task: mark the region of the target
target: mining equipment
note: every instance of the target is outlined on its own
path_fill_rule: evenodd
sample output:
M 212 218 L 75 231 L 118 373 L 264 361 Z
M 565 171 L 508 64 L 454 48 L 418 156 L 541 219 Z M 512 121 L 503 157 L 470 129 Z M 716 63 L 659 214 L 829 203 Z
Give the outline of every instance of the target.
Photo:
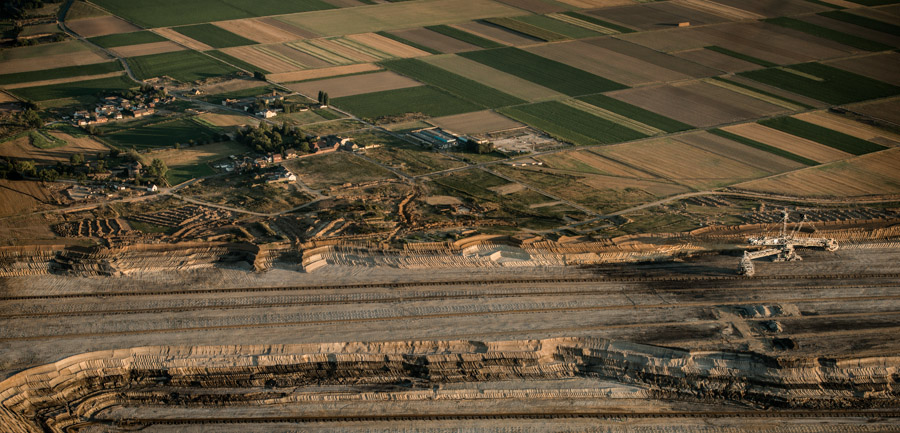
M 738 273 L 742 275 L 753 276 L 755 272 L 753 260 L 771 256 L 775 256 L 772 260 L 776 262 L 802 260 L 801 256 L 795 251 L 795 247 L 807 247 L 822 248 L 827 251 L 832 252 L 838 250 L 838 244 L 836 240 L 829 238 L 799 237 L 796 236 L 803 224 L 808 221 L 805 214 L 800 223 L 789 233 L 787 229 L 790 214 L 786 209 L 783 213 L 782 226 L 780 235 L 774 237 L 768 236 L 752 237 L 747 240 L 751 246 L 757 246 L 770 247 L 764 249 L 752 251 L 745 251 L 740 263 Z

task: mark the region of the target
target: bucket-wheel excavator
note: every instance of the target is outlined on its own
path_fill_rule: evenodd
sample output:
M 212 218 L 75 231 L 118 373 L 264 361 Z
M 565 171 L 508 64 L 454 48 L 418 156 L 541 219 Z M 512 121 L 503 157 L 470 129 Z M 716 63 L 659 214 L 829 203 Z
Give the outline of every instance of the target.
M 775 237 L 767 236 L 749 238 L 748 243 L 753 246 L 770 247 L 764 249 L 752 251 L 745 251 L 740 263 L 738 273 L 742 275 L 753 276 L 755 272 L 753 260 L 771 256 L 775 256 L 772 260 L 776 262 L 802 260 L 801 256 L 797 254 L 795 247 L 813 247 L 822 248 L 827 251 L 832 252 L 838 250 L 838 244 L 836 240 L 828 238 L 796 237 L 803 224 L 808 221 L 805 215 L 802 220 L 792 231 L 788 233 L 789 212 L 783 211 L 782 227 L 780 235 Z

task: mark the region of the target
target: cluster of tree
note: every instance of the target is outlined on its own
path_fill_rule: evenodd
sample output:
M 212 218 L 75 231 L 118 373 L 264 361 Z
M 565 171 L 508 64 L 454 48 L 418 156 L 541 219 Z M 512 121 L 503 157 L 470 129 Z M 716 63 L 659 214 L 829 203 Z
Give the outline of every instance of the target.
M 310 148 L 310 139 L 296 127 L 290 126 L 285 122 L 279 127 L 271 127 L 265 122 L 260 122 L 259 127 L 248 126 L 238 131 L 237 137 L 237 141 L 246 145 L 252 148 L 259 153 L 279 152 L 283 154 L 286 149 L 294 148 L 301 152 L 309 152 Z
M 60 3 L 61 0 L 4 0 L 0 2 L 0 16 L 13 20 L 26 18 L 28 9 L 29 10 L 42 8 L 47 3 L 51 4 Z
M 157 184 L 162 185 L 166 185 L 166 176 L 168 169 L 164 161 L 154 158 L 149 166 L 145 167 L 145 171 L 150 180 Z
M 477 142 L 473 140 L 470 140 L 465 147 L 466 151 L 479 154 L 488 154 L 494 151 L 494 147 L 492 142 Z
M 329 97 L 328 93 L 320 90 L 318 93 L 318 98 L 317 100 L 320 106 L 328 106 L 329 104 Z
M 44 123 L 37 111 L 28 107 L 20 116 L 19 121 L 21 124 L 30 129 L 40 128 Z

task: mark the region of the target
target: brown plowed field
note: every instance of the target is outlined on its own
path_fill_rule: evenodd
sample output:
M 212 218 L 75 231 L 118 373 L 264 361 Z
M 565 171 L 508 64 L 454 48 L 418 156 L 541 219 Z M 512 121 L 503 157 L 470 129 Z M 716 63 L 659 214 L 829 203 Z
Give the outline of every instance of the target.
M 340 97 L 382 91 L 420 86 L 424 84 L 417 81 L 389 71 L 371 73 L 335 78 L 311 81 L 287 85 L 290 89 L 306 95 L 314 95 L 320 90 L 328 93 L 330 97 Z
M 88 159 L 93 158 L 96 154 L 109 151 L 108 147 L 90 137 L 77 138 L 61 132 L 53 132 L 52 135 L 66 141 L 68 145 L 50 149 L 42 149 L 32 145 L 28 136 L 0 144 L 0 156 L 4 157 L 28 160 L 34 160 L 37 165 L 52 165 L 58 162 L 68 163 L 71 155 L 77 153 L 82 153 Z
M 502 3 L 537 14 L 542 14 L 565 11 L 569 9 L 561 5 L 545 2 L 541 0 L 496 0 Z
M 239 47 L 228 48 L 221 50 L 227 54 L 239 59 L 276 74 L 285 72 L 294 71 L 301 68 L 295 65 L 276 58 L 260 51 L 254 46 L 243 46 Z
M 784 112 L 784 108 L 710 84 L 695 81 L 681 84 L 636 88 L 609 93 L 608 95 L 637 106 L 698 127 L 705 127 L 757 118 Z
M 900 134 L 893 133 L 886 130 L 849 119 L 836 114 L 829 113 L 825 111 L 818 111 L 794 115 L 798 119 L 849 135 L 865 140 L 870 140 L 874 142 L 884 143 L 887 140 L 900 144 Z
M 126 46 L 111 48 L 109 50 L 121 57 L 131 57 L 179 51 L 186 49 L 182 46 L 170 41 L 164 41 L 152 43 Z
M 784 172 L 805 167 L 803 164 L 736 142 L 702 131 L 688 134 L 680 135 L 675 140 L 721 156 L 733 159 L 742 163 L 772 174 Z
M 893 52 L 888 52 L 862 57 L 858 57 L 828 62 L 828 65 L 895 85 L 900 87 L 900 54 Z
M 675 28 L 651 32 L 640 32 L 616 35 L 616 38 L 652 49 L 657 51 L 669 53 L 702 48 L 706 46 L 712 45 L 706 36 L 698 32 L 696 28 L 693 29 L 689 28 Z
M 579 182 L 599 190 L 610 190 L 621 191 L 627 188 L 636 188 L 646 192 L 656 197 L 669 196 L 689 191 L 688 187 L 662 178 L 655 174 L 627 165 L 603 155 L 601 149 L 586 150 L 563 152 L 541 156 L 537 158 L 545 164 L 542 170 L 568 176 L 575 175 L 579 176 Z
M 213 113 L 206 113 L 199 116 L 202 119 L 216 126 L 225 127 L 233 126 L 254 125 L 254 126 L 258 125 L 259 121 L 251 117 L 235 114 Z
M 629 27 L 642 30 L 651 30 L 667 28 L 676 25 L 680 22 L 689 22 L 693 25 L 699 25 L 720 23 L 728 20 L 721 16 L 682 6 L 673 2 L 661 2 L 657 3 L 648 3 L 604 9 L 587 13 L 601 19 L 624 24 Z
M 240 20 L 214 22 L 213 24 L 230 32 L 251 40 L 264 44 L 286 42 L 303 38 L 293 33 L 283 30 L 259 19 L 242 19 Z
M 859 37 L 889 45 L 896 47 L 900 45 L 900 36 L 890 34 L 870 29 L 845 22 L 817 15 L 808 15 L 802 17 L 802 21 L 808 22 L 816 25 Z
M 555 60 L 629 86 L 689 79 L 691 76 L 617 52 L 609 50 L 581 41 L 568 42 L 528 47 L 527 51 Z
M 12 84 L 1 86 L 6 89 L 14 89 L 50 85 L 82 81 L 106 78 L 122 75 L 126 72 L 123 71 L 118 71 L 105 74 L 86 76 L 78 76 L 55 79 Z
M 273 17 L 256 18 L 260 22 L 293 34 L 302 39 L 307 39 L 321 36 L 308 30 L 297 27 Z
M 427 56 L 429 53 L 388 38 L 379 35 L 374 33 L 362 33 L 364 34 L 349 35 L 344 38 L 351 40 L 399 58 L 405 58 Z
M 514 96 L 531 101 L 566 96 L 553 90 L 512 75 L 505 73 L 468 59 L 454 55 L 434 56 L 425 58 L 424 61 L 452 72 L 458 74 Z
M 754 123 L 748 123 L 722 128 L 723 130 L 760 142 L 821 163 L 844 159 L 852 156 L 851 154 L 799 137 Z
M 559 0 L 560 2 L 579 8 L 585 9 L 602 8 L 615 6 L 630 5 L 635 2 L 632 0 Z
M 277 45 L 270 45 L 263 47 L 263 48 L 285 57 L 290 60 L 303 65 L 308 68 L 319 68 L 333 66 L 331 63 L 289 46 L 281 44 Z
M 625 41 L 613 38 L 597 38 L 585 41 L 591 44 L 607 50 L 612 51 L 670 70 L 692 77 L 707 77 L 720 74 L 720 71 L 710 68 L 651 49 Z
M 11 181 L 4 179 L 0 179 L 0 216 L 4 216 L 13 215 L 31 210 L 35 207 L 42 203 L 49 203 L 52 199 L 48 191 L 40 185 L 40 182 L 34 181 Z
M 757 191 L 813 196 L 854 196 L 878 194 L 893 194 L 900 193 L 900 158 L 900 147 L 853 158 L 845 162 L 809 168 L 767 179 L 740 184 L 739 187 Z
M 715 0 L 719 3 L 767 17 L 780 16 L 788 16 L 809 13 L 820 12 L 830 10 L 828 7 L 819 5 L 802 0 L 757 0 L 753 1 L 735 0 Z
M 780 96 L 789 100 L 820 108 L 828 106 L 829 104 L 776 87 L 761 83 L 739 75 L 733 75 L 728 77 L 729 80 L 734 81 L 765 92 Z
M 514 33 L 506 30 L 500 27 L 484 23 L 472 21 L 458 24 L 453 26 L 460 29 L 497 42 L 514 46 L 530 45 L 544 42 L 537 39 L 531 38 L 518 33 Z
M 391 33 L 411 41 L 444 53 L 455 53 L 465 51 L 470 51 L 480 49 L 478 47 L 456 39 L 424 28 L 396 31 Z
M 449 131 L 462 134 L 479 134 L 496 131 L 511 129 L 525 126 L 525 125 L 489 110 L 475 112 L 441 117 L 431 119 L 428 121 Z
M 680 58 L 690 61 L 712 68 L 731 73 L 741 72 L 750 70 L 761 69 L 762 66 L 710 50 L 702 48 L 678 52 L 672 54 Z
M 111 34 L 128 33 L 141 30 L 142 29 L 114 16 L 104 16 L 102 17 L 90 18 L 66 22 L 66 25 L 75 32 L 84 37 L 93 37 Z
M 375 71 L 381 69 L 379 66 L 369 63 L 358 64 L 316 69 L 281 73 L 275 74 L 270 74 L 266 77 L 273 81 L 283 83 L 310 80 L 335 76 L 359 73 L 364 72 Z
M 170 28 L 155 28 L 157 29 L 152 29 L 152 31 L 170 40 L 194 50 L 205 51 L 213 49 L 212 47 L 188 37 Z
M 765 176 L 767 172 L 727 157 L 724 157 L 684 143 L 670 139 L 653 140 L 615 145 L 594 149 L 596 153 L 606 156 L 689 187 L 700 190 L 718 187 Z
M 13 73 L 34 71 L 58 68 L 68 66 L 78 66 L 105 62 L 111 60 L 107 57 L 97 52 L 89 51 L 79 51 L 79 52 L 38 57 L 26 58 L 3 61 L 0 65 L 0 69 L 5 73 Z
M 855 50 L 845 46 L 822 38 L 818 38 L 804 33 L 761 22 L 745 22 L 699 28 L 695 30 L 706 37 L 707 45 L 718 45 L 748 55 L 780 64 L 791 64 L 815 60 L 842 57 L 855 52 Z
M 900 125 L 900 98 L 893 98 L 893 99 L 869 103 L 866 103 L 852 106 L 852 109 L 857 112 L 879 119 L 885 120 L 893 123 L 896 125 Z

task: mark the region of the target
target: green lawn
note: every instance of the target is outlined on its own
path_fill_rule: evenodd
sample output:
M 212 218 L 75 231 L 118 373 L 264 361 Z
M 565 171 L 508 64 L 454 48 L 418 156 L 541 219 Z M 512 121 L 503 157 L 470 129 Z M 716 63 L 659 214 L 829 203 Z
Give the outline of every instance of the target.
M 646 135 L 556 101 L 550 101 L 527 105 L 503 108 L 500 112 L 514 119 L 518 120 L 542 130 L 561 139 L 578 145 L 607 144 L 633 140 L 647 137 Z
M 445 25 L 438 25 L 436 26 L 427 26 L 426 29 L 451 37 L 482 48 L 496 48 L 503 47 L 504 45 L 488 39 Z
M 775 68 L 743 72 L 739 74 L 759 82 L 781 88 L 808 97 L 832 104 L 843 104 L 896 95 L 900 93 L 900 87 L 895 86 L 873 79 L 839 69 L 813 62 L 789 66 L 789 68 L 818 78 L 818 80 L 802 76 L 779 68 Z
M 321 0 L 286 1 L 280 0 L 158 0 L 147 2 L 112 0 L 93 0 L 96 4 L 113 13 L 146 28 L 172 26 L 273 15 L 295 13 L 336 8 L 334 6 Z
M 708 132 L 730 140 L 774 154 L 809 166 L 818 165 L 818 162 L 792 153 L 773 146 L 768 145 L 760 142 L 719 129 L 711 129 L 706 132 Z
M 577 99 L 607 110 L 624 116 L 647 125 L 670 133 L 694 129 L 692 126 L 644 109 L 601 94 L 597 94 L 578 98 Z
M 467 100 L 486 108 L 492 108 L 525 103 L 525 101 L 474 81 L 416 59 L 403 59 L 383 62 L 382 65 L 391 70 L 442 89 L 456 96 Z
M 759 121 L 762 125 L 817 142 L 842 151 L 856 155 L 860 155 L 886 149 L 885 147 L 817 125 L 810 123 L 791 117 L 783 117 Z
M 226 48 L 238 46 L 257 44 L 256 42 L 237 35 L 217 26 L 210 24 L 199 24 L 195 25 L 178 27 L 172 29 L 188 37 L 206 44 L 214 48 Z
M 418 112 L 432 117 L 436 117 L 481 110 L 481 107 L 440 90 L 429 86 L 419 86 L 415 87 L 350 96 L 332 99 L 331 104 L 349 111 L 361 117 L 374 119 L 383 116 L 397 115 Z
M 105 48 L 109 48 L 150 43 L 167 41 L 167 39 L 155 33 L 148 31 L 137 31 L 137 32 L 107 35 L 90 38 L 88 40 L 97 45 Z
M 179 51 L 173 52 L 128 58 L 127 62 L 137 77 L 142 80 L 162 76 L 168 76 L 178 81 L 189 82 L 212 77 L 231 74 L 238 70 L 195 51 Z
M 577 96 L 623 89 L 628 87 L 577 68 L 539 56 L 516 48 L 509 47 L 496 49 L 459 53 L 458 55 L 475 61 L 571 96 Z
M 767 22 L 827 39 L 849 46 L 859 49 L 869 51 L 881 51 L 894 49 L 891 46 L 817 25 L 796 19 L 785 17 L 778 17 L 764 20 Z
M 174 120 L 123 130 L 105 135 L 103 139 L 121 149 L 129 149 L 133 147 L 140 149 L 167 147 L 174 146 L 175 142 L 185 146 L 191 139 L 196 142 L 211 141 L 217 137 L 218 132 L 207 126 L 188 118 L 182 118 Z
M 8 74 L 0 75 L 0 85 L 58 79 L 72 77 L 95 75 L 105 74 L 122 70 L 121 62 L 116 61 L 111 62 L 101 63 L 87 65 L 66 67 L 35 71 Z
M 7 91 L 21 98 L 34 101 L 42 101 L 66 98 L 77 98 L 87 96 L 93 96 L 106 91 L 121 90 L 137 87 L 137 84 L 132 81 L 125 75 L 113 77 L 44 86 L 10 89 Z

